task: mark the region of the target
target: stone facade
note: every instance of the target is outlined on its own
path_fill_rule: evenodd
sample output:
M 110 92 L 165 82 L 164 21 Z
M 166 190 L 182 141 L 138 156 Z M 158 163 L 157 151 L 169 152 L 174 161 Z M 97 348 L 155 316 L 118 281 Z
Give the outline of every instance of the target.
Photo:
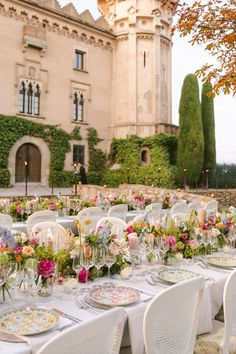
M 137 134 L 143 137 L 159 132 L 176 133 L 176 127 L 171 124 L 171 39 L 170 26 L 173 14 L 160 10 L 160 0 L 98 0 L 98 7 L 103 15 L 95 21 L 88 10 L 79 15 L 73 5 L 69 4 L 62 8 L 56 0 L 0 0 L 0 35 L 1 43 L 0 62 L 1 66 L 0 85 L 1 96 L 0 107 L 0 114 L 16 116 L 42 123 L 56 125 L 69 132 L 79 125 L 82 138 L 79 144 L 84 147 L 84 163 L 88 165 L 87 132 L 88 127 L 94 127 L 102 141 L 98 146 L 107 152 L 113 136 L 118 138 L 133 134 Z M 46 148 L 36 139 L 32 142 L 30 138 L 28 143 L 34 144 L 42 154 L 42 183 L 46 183 L 49 171 L 50 158 L 45 159 Z M 15 164 L 15 156 L 19 143 L 12 149 L 9 159 L 9 169 L 12 173 L 12 184 L 14 184 Z M 66 155 L 64 170 L 73 170 L 73 145 L 79 142 L 71 141 L 71 152 Z M 27 136 L 23 143 L 27 144 Z

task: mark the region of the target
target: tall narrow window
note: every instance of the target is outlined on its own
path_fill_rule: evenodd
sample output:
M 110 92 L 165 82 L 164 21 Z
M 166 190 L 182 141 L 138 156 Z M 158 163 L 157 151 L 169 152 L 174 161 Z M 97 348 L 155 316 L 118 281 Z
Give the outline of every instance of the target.
M 22 81 L 19 88 L 19 112 L 22 113 L 32 115 L 40 115 L 40 86 L 34 82 L 30 82 L 26 81 Z
M 27 113 L 29 114 L 33 114 L 33 90 L 32 83 L 29 83 L 27 93 L 28 98 Z
M 25 84 L 23 80 L 20 86 L 19 93 L 19 112 L 21 113 L 25 113 L 25 99 L 26 93 Z
M 38 84 L 37 83 L 36 88 L 34 95 L 34 113 L 35 115 L 39 115 L 40 113 L 40 89 Z
M 73 145 L 73 163 L 80 163 L 84 164 L 85 152 L 85 147 L 82 145 Z
M 84 99 L 82 94 L 79 95 L 76 91 L 74 94 L 73 105 L 73 120 L 76 121 L 82 122 L 83 121 L 84 111 Z
M 86 54 L 80 51 L 75 51 L 75 69 L 82 70 L 84 70 L 84 56 Z

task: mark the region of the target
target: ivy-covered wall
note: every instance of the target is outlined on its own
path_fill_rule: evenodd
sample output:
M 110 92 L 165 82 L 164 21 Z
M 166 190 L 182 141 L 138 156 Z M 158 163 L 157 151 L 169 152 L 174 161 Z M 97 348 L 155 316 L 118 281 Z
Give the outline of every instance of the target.
M 145 138 L 141 138 L 137 136 L 132 136 L 126 139 L 113 139 L 110 149 L 110 153 L 108 157 L 101 149 L 97 148 L 97 144 L 101 141 L 94 128 L 89 128 L 87 136 L 89 157 L 88 174 L 87 178 L 89 184 L 99 184 L 111 186 L 117 186 L 122 183 L 134 183 L 152 185 L 152 184 L 170 188 L 175 186 L 177 169 L 176 164 L 177 139 L 175 136 L 160 134 Z M 64 166 L 65 156 L 70 150 L 70 140 L 81 140 L 80 129 L 78 126 L 69 134 L 56 126 L 43 124 L 16 117 L 0 115 L 0 187 L 9 187 L 10 175 L 8 168 L 8 160 L 10 151 L 14 144 L 25 135 L 42 138 L 48 146 L 51 154 L 50 159 L 50 168 L 49 185 L 53 184 L 59 187 L 71 187 L 75 182 L 75 176 L 73 171 L 64 171 Z M 140 159 L 140 150 L 143 146 L 150 150 L 151 160 L 149 164 L 145 165 L 141 164 Z M 117 169 L 112 169 L 114 165 L 120 167 Z
M 69 134 L 56 126 L 43 124 L 38 123 L 21 118 L 9 116 L 0 115 L 0 170 L 0 187 L 8 187 L 10 180 L 10 174 L 8 170 L 8 159 L 10 151 L 14 144 L 21 138 L 26 135 L 42 138 L 48 146 L 51 154 L 50 165 L 50 172 L 49 183 L 53 179 L 53 184 L 63 187 L 71 186 L 74 181 L 74 173 L 70 171 L 63 171 L 65 158 L 65 154 L 70 151 L 70 147 L 69 140 L 72 139 L 80 140 L 79 128 L 77 127 Z
M 167 188 L 171 188 L 175 187 L 177 178 L 176 158 L 177 146 L 177 139 L 175 136 L 162 134 L 158 134 L 153 136 L 145 138 L 141 138 L 137 136 L 132 136 L 125 139 L 113 139 L 109 155 L 110 165 L 117 166 L 120 168 L 116 169 L 107 169 L 103 176 L 102 183 L 111 186 L 116 186 L 122 183 L 141 184 L 152 185 L 152 184 Z M 141 164 L 140 153 L 141 147 L 146 147 L 150 152 L 151 161 L 147 164 Z

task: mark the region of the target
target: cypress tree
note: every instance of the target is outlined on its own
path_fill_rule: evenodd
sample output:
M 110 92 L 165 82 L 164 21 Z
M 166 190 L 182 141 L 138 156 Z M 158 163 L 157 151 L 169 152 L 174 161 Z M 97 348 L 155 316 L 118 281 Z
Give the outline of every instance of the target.
M 202 115 L 202 120 L 204 139 L 205 144 L 204 147 L 204 157 L 203 168 L 205 172 L 208 171 L 209 181 L 211 184 L 214 180 L 215 173 L 216 167 L 216 163 L 215 130 L 214 107 L 214 99 L 207 94 L 213 89 L 210 83 L 204 83 L 202 87 L 201 107 Z
M 186 181 L 187 184 L 193 186 L 199 178 L 201 174 L 203 164 L 204 148 L 204 141 L 201 114 L 201 107 L 199 97 L 199 90 L 198 81 L 195 75 L 190 74 L 185 77 L 182 88 L 179 109 L 179 131 L 178 140 L 177 163 L 180 181 L 182 182 Z

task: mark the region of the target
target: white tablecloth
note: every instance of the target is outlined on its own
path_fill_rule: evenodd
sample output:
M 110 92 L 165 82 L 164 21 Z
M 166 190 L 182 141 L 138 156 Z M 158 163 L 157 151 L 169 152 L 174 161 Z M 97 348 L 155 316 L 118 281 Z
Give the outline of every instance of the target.
M 219 310 L 222 303 L 223 293 L 223 289 L 225 281 L 230 272 L 222 272 L 212 269 L 203 269 L 199 266 L 195 265 L 184 265 L 183 268 L 211 277 L 211 280 L 206 280 L 203 295 L 198 333 L 199 334 L 205 333 L 211 331 L 212 327 L 212 320 Z M 143 342 L 142 325 L 144 312 L 148 302 L 146 301 L 139 301 L 141 302 L 125 307 L 127 314 L 128 321 L 129 339 L 133 354 L 143 354 Z M 78 308 L 74 300 L 66 301 L 59 300 L 54 295 L 47 298 L 38 298 L 33 299 L 34 304 L 40 306 L 44 306 L 48 308 L 58 308 L 79 318 L 84 321 L 86 321 L 95 316 L 99 316 L 99 314 L 94 314 L 86 310 Z M 143 273 L 140 275 L 132 278 L 126 281 L 118 279 L 113 280 L 114 283 L 133 287 L 142 291 L 141 295 L 144 300 L 150 299 L 150 294 L 154 295 L 162 291 L 167 288 L 161 285 L 152 286 L 147 282 Z M 0 342 L 0 354 L 31 354 L 31 349 L 29 345 L 22 343 L 12 343 Z M 46 333 L 28 337 L 31 344 L 33 353 L 47 340 L 59 332 L 55 329 Z M 144 266 L 143 271 L 150 269 L 150 266 Z M 60 326 L 64 325 L 65 320 L 60 320 Z M 108 279 L 104 278 L 98 282 L 103 283 Z M 19 302 L 14 305 L 19 307 Z M 10 308 L 12 308 L 13 303 Z

